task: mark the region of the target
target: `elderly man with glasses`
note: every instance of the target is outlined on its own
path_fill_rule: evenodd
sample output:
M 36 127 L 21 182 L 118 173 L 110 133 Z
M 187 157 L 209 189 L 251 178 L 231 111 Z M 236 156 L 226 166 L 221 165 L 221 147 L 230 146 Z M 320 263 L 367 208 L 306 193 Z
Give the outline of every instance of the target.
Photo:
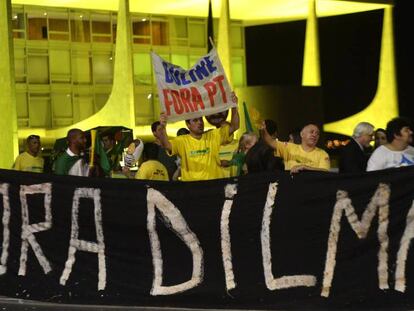
M 40 153 L 41 149 L 40 137 L 37 135 L 29 135 L 26 140 L 27 150 L 22 153 L 17 157 L 13 166 L 13 169 L 21 171 L 36 172 L 42 173 L 44 168 L 44 160 Z

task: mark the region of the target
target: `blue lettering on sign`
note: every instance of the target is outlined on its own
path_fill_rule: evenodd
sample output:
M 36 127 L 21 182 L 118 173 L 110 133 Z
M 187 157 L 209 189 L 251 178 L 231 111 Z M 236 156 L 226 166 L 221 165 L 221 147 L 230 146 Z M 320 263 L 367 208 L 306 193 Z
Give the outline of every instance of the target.
M 173 66 L 166 62 L 161 62 L 164 68 L 165 78 L 166 83 L 174 83 L 178 86 L 192 84 L 190 83 L 207 78 L 218 69 L 214 64 L 214 61 L 210 59 L 210 56 L 205 56 L 195 67 L 195 69 L 190 69 L 188 72 L 177 69 L 177 67 Z
M 168 64 L 166 62 L 162 62 L 164 69 L 165 73 L 165 77 L 166 83 L 172 83 L 173 81 L 172 77 L 169 72 L 168 69 Z

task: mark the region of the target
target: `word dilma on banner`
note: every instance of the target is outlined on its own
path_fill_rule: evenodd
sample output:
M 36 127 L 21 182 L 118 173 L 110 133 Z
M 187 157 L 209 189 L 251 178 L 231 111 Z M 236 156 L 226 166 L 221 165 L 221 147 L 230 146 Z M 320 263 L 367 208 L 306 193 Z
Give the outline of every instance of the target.
M 187 85 L 209 77 L 212 73 L 216 72 L 218 67 L 214 66 L 214 61 L 210 59 L 210 56 L 206 56 L 200 62 L 194 69 L 190 69 L 188 72 L 184 71 L 177 70 L 175 66 L 171 66 L 166 62 L 162 63 L 164 68 L 165 74 L 165 79 L 166 83 L 174 83 L 179 86 L 183 85 Z
M 201 110 L 205 110 L 206 106 L 200 93 L 197 87 L 192 87 L 188 88 L 182 88 L 178 90 L 163 89 L 164 102 L 167 116 L 172 115 L 172 109 L 174 109 L 175 114 L 180 115 L 184 113 L 194 112 Z M 227 104 L 228 100 L 224 86 L 223 87 L 224 76 L 220 75 L 205 83 L 203 86 L 208 95 L 210 107 L 215 107 L 216 103 L 215 99 L 216 95 L 221 96 L 221 104 Z

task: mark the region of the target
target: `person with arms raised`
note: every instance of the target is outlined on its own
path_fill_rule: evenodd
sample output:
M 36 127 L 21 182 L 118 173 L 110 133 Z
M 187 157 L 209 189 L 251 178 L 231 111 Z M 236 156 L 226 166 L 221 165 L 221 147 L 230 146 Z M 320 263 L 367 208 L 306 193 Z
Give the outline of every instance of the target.
M 172 140 L 169 139 L 166 132 L 167 116 L 162 113 L 160 118 L 161 130 L 159 137 L 163 147 L 168 151 L 170 155 L 178 155 L 181 159 L 181 180 L 186 181 L 205 180 L 223 178 L 224 176 L 219 157 L 219 150 L 221 145 L 226 143 L 230 140 L 230 136 L 239 128 L 239 117 L 238 108 L 236 107 L 231 109 L 231 119 L 230 124 L 226 124 L 217 129 L 204 132 L 204 122 L 202 117 L 186 120 L 186 124 L 190 132 L 188 135 L 179 136 Z M 233 92 L 232 100 L 237 103 L 237 98 Z

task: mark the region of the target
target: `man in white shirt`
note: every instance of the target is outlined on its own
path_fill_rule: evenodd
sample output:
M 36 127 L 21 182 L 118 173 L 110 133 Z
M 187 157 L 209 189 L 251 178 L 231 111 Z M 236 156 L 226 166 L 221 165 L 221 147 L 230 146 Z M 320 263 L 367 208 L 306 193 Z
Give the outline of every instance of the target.
M 405 166 L 414 165 L 414 147 L 410 146 L 413 140 L 413 133 L 410 122 L 403 118 L 397 117 L 388 122 L 386 130 L 387 139 L 388 143 L 377 148 L 370 157 L 367 167 L 367 171 L 371 171 Z

